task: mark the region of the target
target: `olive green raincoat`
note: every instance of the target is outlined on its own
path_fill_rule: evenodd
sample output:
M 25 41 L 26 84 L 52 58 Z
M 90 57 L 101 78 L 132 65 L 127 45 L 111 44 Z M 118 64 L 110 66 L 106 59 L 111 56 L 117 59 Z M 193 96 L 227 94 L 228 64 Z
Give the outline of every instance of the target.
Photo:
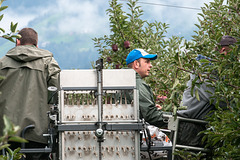
M 147 122 L 150 124 L 161 128 L 162 127 L 166 127 L 167 123 L 163 122 L 163 114 L 168 114 L 170 113 L 166 113 L 160 110 L 156 107 L 155 101 L 154 99 L 152 90 L 149 85 L 147 85 L 145 81 L 141 78 L 141 77 L 137 72 L 136 77 L 136 84 L 137 88 L 139 91 L 139 102 L 140 114 L 140 118 L 144 118 L 146 122 Z
M 166 125 L 168 124 L 163 121 L 163 114 L 170 114 L 172 113 L 164 112 L 162 111 L 157 108 L 155 102 L 153 95 L 152 89 L 150 87 L 141 77 L 136 71 L 136 87 L 139 92 L 139 102 L 140 116 L 141 120 L 143 117 L 145 121 L 152 125 L 159 127 L 160 128 L 168 126 Z M 127 92 L 126 94 L 127 102 L 130 103 L 132 102 L 133 98 L 133 92 Z M 118 95 L 116 96 L 120 98 L 120 96 Z
M 47 132 L 48 123 L 47 112 L 49 109 L 47 102 L 48 100 L 48 86 L 54 86 L 58 87 L 58 78 L 60 69 L 51 52 L 36 47 L 31 45 L 23 45 L 12 48 L 0 61 L 0 76 L 4 76 L 6 78 L 0 80 L 0 93 L 1 91 L 0 100 L 0 131 L 1 135 L 4 127 L 2 115 L 6 114 L 15 125 L 19 125 L 22 129 L 27 126 L 31 124 L 35 125 L 35 129 L 26 133 L 26 139 L 36 142 L 43 143 L 47 143 L 47 139 L 43 137 L 43 134 Z

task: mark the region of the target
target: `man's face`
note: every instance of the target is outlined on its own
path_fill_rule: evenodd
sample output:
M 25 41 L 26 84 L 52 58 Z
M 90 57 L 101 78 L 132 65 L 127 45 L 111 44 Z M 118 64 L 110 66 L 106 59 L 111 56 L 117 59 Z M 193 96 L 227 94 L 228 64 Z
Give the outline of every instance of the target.
M 231 51 L 230 47 L 228 46 L 222 46 L 220 51 L 218 51 L 222 54 L 227 55 L 228 52 Z
M 146 76 L 150 76 L 149 75 L 150 70 L 152 67 L 150 60 L 151 59 L 141 58 L 138 60 L 136 60 L 136 63 L 139 63 L 136 65 L 138 65 L 136 69 L 137 73 L 143 78 L 148 77 Z

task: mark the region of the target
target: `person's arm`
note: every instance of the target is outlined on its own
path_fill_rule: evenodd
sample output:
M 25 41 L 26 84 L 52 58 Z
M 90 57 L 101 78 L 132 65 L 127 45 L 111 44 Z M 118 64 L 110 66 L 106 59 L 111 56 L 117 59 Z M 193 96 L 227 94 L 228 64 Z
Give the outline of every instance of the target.
M 48 65 L 48 71 L 47 86 L 50 87 L 56 87 L 58 89 L 60 88 L 59 79 L 60 68 L 59 68 L 58 64 L 54 58 L 52 57 L 49 62 Z M 58 102 L 58 90 L 54 91 L 50 91 L 49 89 L 48 94 L 48 104 L 57 104 Z
M 48 78 L 47 80 L 48 86 L 53 86 L 59 88 L 59 75 L 60 71 L 61 71 L 59 66 L 55 59 L 52 57 L 48 65 Z
M 145 84 L 141 84 L 139 87 L 139 102 L 140 112 L 142 116 L 145 120 L 147 122 L 151 124 L 152 125 L 159 127 L 166 127 L 167 125 L 167 124 L 163 122 L 163 112 L 157 108 L 154 101 L 152 92 L 150 88 L 150 87 Z

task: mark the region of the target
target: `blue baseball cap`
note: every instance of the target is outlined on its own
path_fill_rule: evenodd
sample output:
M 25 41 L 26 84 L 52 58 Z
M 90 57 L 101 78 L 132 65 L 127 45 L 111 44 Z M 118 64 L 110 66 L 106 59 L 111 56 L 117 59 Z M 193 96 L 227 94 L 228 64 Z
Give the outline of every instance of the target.
M 155 60 L 157 58 L 157 54 L 150 54 L 145 51 L 142 49 L 135 49 L 131 51 L 128 55 L 126 59 L 126 61 L 127 65 L 140 58 L 147 58 L 151 60 Z

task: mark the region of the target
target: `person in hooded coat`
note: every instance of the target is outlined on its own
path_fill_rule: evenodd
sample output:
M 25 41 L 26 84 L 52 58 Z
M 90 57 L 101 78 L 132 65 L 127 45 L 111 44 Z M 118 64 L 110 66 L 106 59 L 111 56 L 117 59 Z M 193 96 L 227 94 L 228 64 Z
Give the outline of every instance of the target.
M 208 80 L 204 81 L 199 87 L 195 86 L 193 89 L 193 93 L 195 93 L 195 90 L 198 90 L 200 101 L 198 100 L 194 94 L 192 96 L 191 92 L 192 86 L 192 82 L 196 79 L 195 75 L 191 74 L 190 79 L 187 84 L 188 88 L 183 92 L 182 106 L 187 106 L 187 110 L 181 110 L 177 112 L 177 115 L 186 118 L 205 120 L 208 116 L 212 116 L 211 115 L 215 109 L 215 100 L 211 97 L 214 95 L 215 89 Z M 188 122 L 182 122 L 179 127 L 178 138 L 177 140 L 178 144 L 185 145 L 201 147 L 203 147 L 206 145 L 202 142 L 203 134 L 197 134 L 200 132 L 206 129 L 206 128 L 205 124 L 196 124 Z M 238 41 L 233 37 L 228 35 L 224 35 L 226 36 L 223 36 L 218 44 L 221 47 L 218 53 L 226 55 L 231 50 L 230 46 L 235 44 Z M 202 59 L 208 59 L 211 63 L 211 59 L 207 57 L 202 55 L 198 55 L 196 59 L 198 61 Z M 227 107 L 225 102 L 220 102 L 219 107 L 223 108 Z M 213 78 L 216 76 L 215 79 L 218 76 L 214 75 L 213 74 Z M 211 102 L 212 99 L 212 104 Z
M 20 126 L 21 130 L 30 125 L 35 125 L 35 128 L 26 132 L 25 137 L 29 142 L 29 144 L 35 144 L 30 147 L 42 147 L 47 145 L 47 138 L 42 135 L 47 132 L 48 124 L 47 110 L 49 112 L 48 99 L 48 87 L 53 86 L 58 87 L 58 79 L 60 68 L 58 64 L 54 58 L 52 53 L 46 50 L 41 49 L 37 47 L 38 39 L 38 34 L 33 28 L 24 28 L 18 33 L 22 37 L 16 40 L 16 47 L 10 49 L 4 57 L 0 59 L 0 76 L 5 78 L 0 80 L 0 93 L 1 91 L 0 100 L 0 136 L 3 134 L 2 131 L 4 127 L 3 115 L 5 115 L 16 125 Z M 40 158 L 34 158 L 27 155 L 27 159 L 42 159 Z M 18 136 L 20 136 L 21 131 L 19 131 Z

